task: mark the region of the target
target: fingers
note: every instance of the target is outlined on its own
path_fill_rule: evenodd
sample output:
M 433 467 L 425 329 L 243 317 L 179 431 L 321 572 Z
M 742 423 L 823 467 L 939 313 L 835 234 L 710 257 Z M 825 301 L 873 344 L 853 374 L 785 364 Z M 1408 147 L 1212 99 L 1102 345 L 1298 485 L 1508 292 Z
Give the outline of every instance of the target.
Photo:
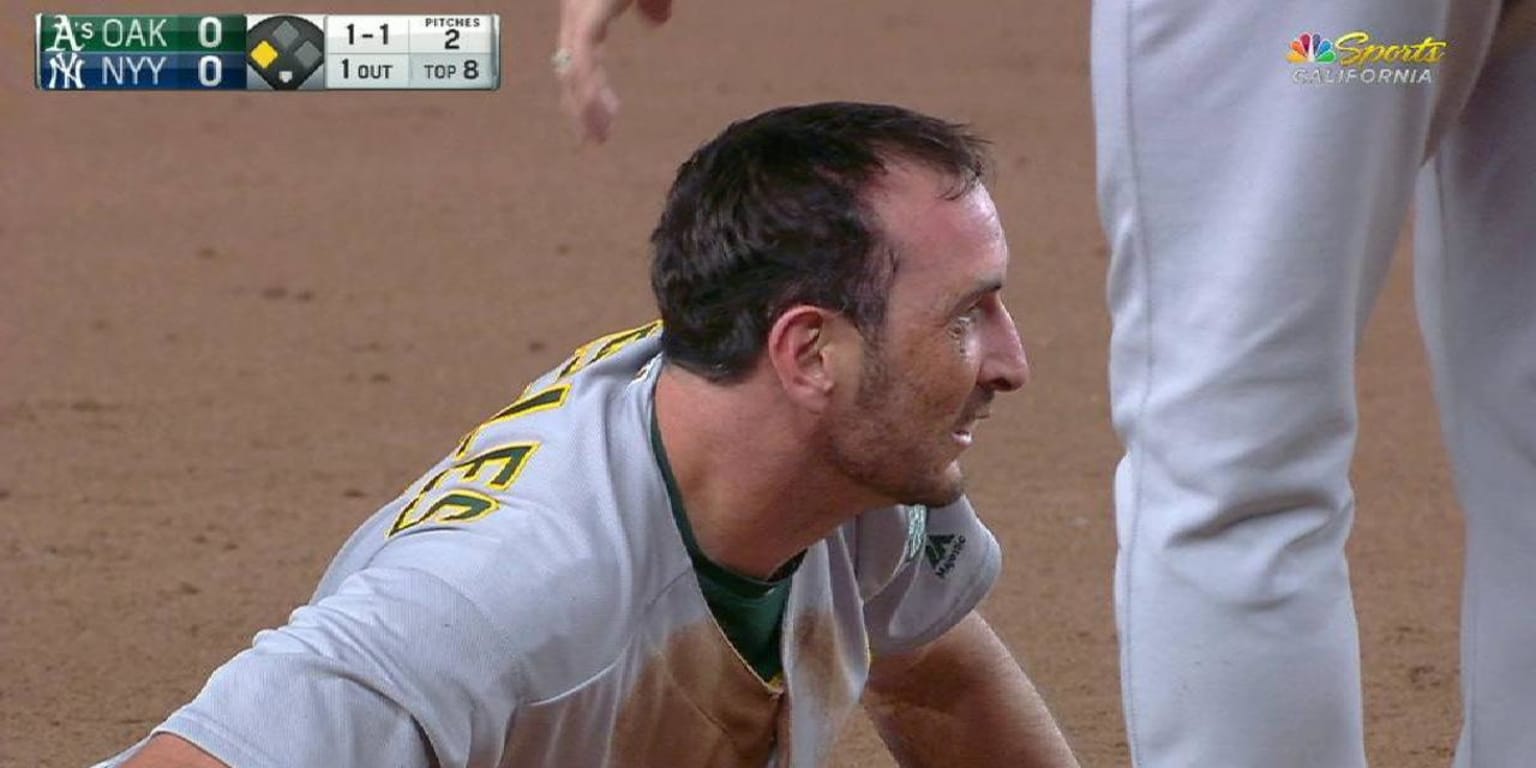
M 643 17 L 652 23 L 659 24 L 666 22 L 670 17 L 671 13 L 672 0 L 638 0 L 637 5 Z
M 610 134 L 611 125 L 619 107 L 619 100 L 607 81 L 606 74 L 599 65 L 593 71 L 577 74 L 574 66 L 562 78 L 562 108 L 572 121 L 573 128 L 582 140 L 600 143 L 606 141 Z
M 581 140 L 602 143 L 608 138 L 612 122 L 618 111 L 619 100 L 609 84 L 607 74 L 598 57 L 590 53 L 584 56 L 573 51 L 559 76 L 562 89 L 561 101 L 563 110 L 572 121 L 573 128 Z
M 602 63 L 602 44 L 606 37 L 609 23 L 627 8 L 632 0 L 564 0 L 562 4 L 558 48 L 556 71 L 562 87 L 562 106 L 581 140 L 601 143 L 606 140 L 618 108 L 618 99 L 609 85 L 607 73 Z M 647 0 L 654 6 L 659 0 Z

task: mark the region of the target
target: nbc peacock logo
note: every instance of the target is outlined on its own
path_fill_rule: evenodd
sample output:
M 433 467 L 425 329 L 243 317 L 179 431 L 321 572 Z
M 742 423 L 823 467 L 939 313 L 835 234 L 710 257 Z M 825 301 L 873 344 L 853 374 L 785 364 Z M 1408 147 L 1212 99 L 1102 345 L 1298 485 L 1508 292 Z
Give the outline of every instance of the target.
M 1322 63 L 1330 63 L 1336 60 L 1333 42 L 1314 33 L 1303 33 L 1290 43 L 1290 51 L 1287 55 L 1287 61 L 1296 64 L 1303 64 L 1315 62 Z

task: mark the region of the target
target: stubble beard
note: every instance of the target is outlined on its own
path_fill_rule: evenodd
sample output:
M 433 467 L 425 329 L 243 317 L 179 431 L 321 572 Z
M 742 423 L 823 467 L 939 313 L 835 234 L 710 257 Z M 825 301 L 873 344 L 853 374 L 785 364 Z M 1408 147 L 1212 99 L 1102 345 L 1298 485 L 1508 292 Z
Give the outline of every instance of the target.
M 852 406 L 833 417 L 827 436 L 827 455 L 834 468 L 850 479 L 897 503 L 945 506 L 958 500 L 964 492 L 964 477 L 951 457 L 934 457 L 934 435 L 918 433 L 912 427 L 912 416 L 926 416 L 921 400 L 892 372 L 879 345 L 872 342 L 864 354 L 859 385 Z

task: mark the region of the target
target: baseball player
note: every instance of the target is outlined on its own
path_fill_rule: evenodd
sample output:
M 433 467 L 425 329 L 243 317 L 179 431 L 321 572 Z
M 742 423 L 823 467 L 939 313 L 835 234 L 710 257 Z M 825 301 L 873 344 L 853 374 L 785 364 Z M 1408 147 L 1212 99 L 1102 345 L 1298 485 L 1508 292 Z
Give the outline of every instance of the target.
M 1114 328 L 1110 352 L 1112 416 L 1127 451 L 1115 477 L 1119 548 L 1116 591 L 1126 721 L 1133 761 L 1145 767 L 1283 768 L 1365 766 L 1357 632 L 1344 549 L 1355 508 L 1348 473 L 1356 432 L 1353 365 L 1358 341 L 1411 202 L 1415 204 L 1416 283 L 1420 317 L 1467 526 L 1461 661 L 1464 719 L 1454 765 L 1493 768 L 1530 765 L 1536 752 L 1536 614 L 1529 596 L 1536 582 L 1536 187 L 1536 2 L 1528 0 L 1400 0 L 1369 2 L 1194 2 L 1190 0 L 1095 0 L 1092 55 L 1101 214 L 1112 249 L 1108 293 Z M 555 68 L 562 78 L 566 108 L 584 134 L 602 140 L 617 106 L 599 55 L 604 32 L 628 0 L 565 0 Z M 639 9 L 654 22 L 668 18 L 670 0 L 641 0 Z
M 841 726 L 860 698 L 903 765 L 1076 766 L 1069 748 L 1021 669 L 974 609 L 999 572 L 999 546 L 965 499 L 958 461 L 995 394 L 1023 386 L 1028 363 L 1001 294 L 1009 254 L 991 201 L 980 181 L 982 145 L 956 126 L 894 107 L 841 103 L 775 110 L 731 127 L 682 166 L 654 236 L 653 285 L 664 320 L 596 339 L 536 381 L 355 532 L 336 557 L 309 603 L 212 674 L 203 691 L 141 743 L 103 766 L 549 766 L 815 766 L 823 763 Z

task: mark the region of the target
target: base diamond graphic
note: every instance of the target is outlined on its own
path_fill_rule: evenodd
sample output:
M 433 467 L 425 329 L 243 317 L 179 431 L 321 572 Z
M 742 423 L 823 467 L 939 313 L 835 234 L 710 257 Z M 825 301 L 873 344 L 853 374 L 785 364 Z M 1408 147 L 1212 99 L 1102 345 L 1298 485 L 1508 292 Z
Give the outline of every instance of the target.
M 306 83 L 314 79 L 323 84 L 324 32 L 314 21 L 295 15 L 276 15 L 263 18 L 250 25 L 246 36 L 247 72 L 275 90 L 293 90 L 306 88 Z M 312 77 L 318 72 L 323 72 L 320 78 Z
M 290 23 L 284 20 L 272 34 L 272 39 L 274 39 L 283 50 L 287 50 L 293 46 L 296 41 L 300 38 L 300 32 Z
M 318 64 L 322 57 L 319 48 L 309 41 L 305 41 L 295 52 L 295 57 L 304 68 L 308 69 L 312 69 Z
M 262 68 L 266 69 L 279 55 L 275 48 L 265 41 L 261 41 L 251 52 L 249 57 Z

